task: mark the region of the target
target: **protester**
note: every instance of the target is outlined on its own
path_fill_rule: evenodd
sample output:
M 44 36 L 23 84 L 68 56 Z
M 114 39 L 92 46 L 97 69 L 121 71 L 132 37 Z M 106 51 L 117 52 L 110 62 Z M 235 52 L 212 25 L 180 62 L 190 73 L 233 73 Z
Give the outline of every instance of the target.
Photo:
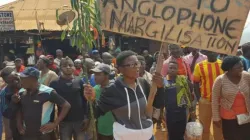
M 164 63 L 162 67 L 162 71 L 161 72 L 164 77 L 167 75 L 168 71 L 168 63 L 171 61 L 176 61 L 178 65 L 178 73 L 176 74 L 180 75 L 184 75 L 186 76 L 191 80 L 192 75 L 191 74 L 190 68 L 189 67 L 181 56 L 181 50 L 180 46 L 173 44 L 169 45 L 169 47 L 170 56 L 166 61 L 165 59 Z
M 164 106 L 166 109 L 166 116 L 169 140 L 184 140 L 184 136 L 187 122 L 187 109 L 190 109 L 191 112 L 195 108 L 191 106 L 192 99 L 191 97 L 190 86 L 189 88 L 190 83 L 185 76 L 181 75 L 178 75 L 178 65 L 176 61 L 170 61 L 168 64 L 168 74 L 164 79 L 165 94 L 164 102 Z
M 46 58 L 49 59 L 49 63 L 48 68 L 53 71 L 58 75 L 61 75 L 59 74 L 60 70 L 59 72 L 59 67 L 57 65 L 54 61 L 54 57 L 51 55 L 47 55 Z
M 66 57 L 61 60 L 60 67 L 62 74 L 57 80 L 53 81 L 50 85 L 51 88 L 55 89 L 56 92 L 70 103 L 71 105 L 69 112 L 59 125 L 60 135 L 60 139 L 63 140 L 71 140 L 71 139 L 73 135 L 74 140 L 81 140 L 86 139 L 87 136 L 85 134 L 88 126 L 87 109 L 87 102 L 83 96 L 83 83 L 81 79 L 76 78 L 75 79 L 73 74 L 75 69 L 73 61 L 70 58 Z M 58 105 L 58 113 L 62 112 L 62 108 Z
M 221 66 L 222 70 L 226 72 L 225 74 L 221 75 L 216 79 L 213 87 L 212 102 L 213 120 L 215 125 L 222 125 L 223 135 L 225 140 L 248 140 L 250 137 L 249 129 L 250 131 L 250 123 L 245 121 L 245 124 L 240 125 L 237 121 L 237 115 L 248 114 L 249 117 L 250 101 L 250 90 L 249 92 L 250 86 L 250 74 L 244 71 L 243 70 L 243 65 L 240 58 L 236 56 L 227 56 L 224 60 Z
M 242 57 L 243 54 L 241 49 L 238 49 L 237 52 L 236 56 L 241 57 Z
M 15 58 L 14 54 L 10 53 L 8 53 L 8 54 L 4 56 L 4 62 L 2 64 L 2 68 L 6 67 L 7 66 L 15 66 L 15 63 L 14 62 Z
M 153 135 L 153 125 L 152 121 L 146 113 L 147 98 L 149 94 L 150 86 L 146 80 L 141 78 L 138 78 L 139 74 L 139 70 L 140 64 L 137 58 L 135 53 L 131 51 L 122 51 L 117 57 L 117 66 L 122 75 L 116 79 L 115 83 L 109 87 L 104 89 L 101 94 L 102 95 L 99 100 L 96 100 L 95 110 L 97 118 L 106 113 L 110 111 L 112 112 L 116 119 L 113 125 L 113 129 L 114 139 L 128 139 L 149 140 Z M 156 95 L 155 100 L 161 99 L 161 97 L 163 90 L 163 83 L 162 76 L 156 73 L 152 81 L 156 83 L 157 87 L 159 87 L 158 92 Z M 95 100 L 95 94 L 94 90 L 90 85 L 86 85 L 84 90 L 86 98 L 90 100 Z
M 54 62 L 57 66 L 58 68 L 60 65 L 61 60 L 63 57 L 63 51 L 59 49 L 57 49 L 56 52 L 56 59 L 55 57 Z
M 99 64 L 96 68 L 92 69 L 95 75 L 95 81 L 97 85 L 94 88 L 96 95 L 96 99 L 98 100 L 102 94 L 102 91 L 107 87 L 114 83 L 114 80 L 109 80 L 109 75 L 111 72 L 110 66 L 106 64 Z M 113 140 L 113 128 L 114 118 L 111 112 L 107 112 L 106 114 L 98 118 L 97 123 L 98 136 L 98 140 Z
M 141 65 L 139 69 L 139 77 L 143 77 L 151 86 L 152 83 L 152 74 L 150 74 L 150 73 L 146 71 L 146 65 L 147 65 L 144 57 L 139 55 L 137 55 L 137 57 L 138 61 L 142 64 Z
M 207 56 L 207 60 L 205 60 L 197 64 L 195 67 L 193 75 L 194 75 L 194 90 L 196 97 L 199 102 L 199 118 L 204 127 L 203 134 L 203 140 L 209 140 L 210 134 L 210 130 L 212 115 L 211 99 L 212 93 L 212 88 L 214 81 L 219 75 L 223 74 L 223 70 L 220 68 L 222 63 L 222 61 L 218 59 L 217 58 L 218 54 L 213 52 L 207 51 L 202 52 Z M 223 138 L 221 129 L 219 126 L 213 125 L 214 137 L 215 140 L 222 140 Z
M 109 73 L 110 79 L 114 79 L 116 77 L 115 72 L 115 68 L 113 63 L 112 62 L 113 57 L 110 53 L 106 52 L 105 51 L 102 55 L 103 63 L 109 65 L 111 70 L 111 71 L 110 75 Z
M 48 86 L 50 85 L 50 83 L 58 78 L 58 75 L 53 71 L 48 68 L 49 64 L 50 63 L 48 58 L 44 57 L 40 57 L 38 61 L 37 60 L 37 65 L 36 65 L 37 67 L 40 71 L 40 75 L 38 80 L 40 84 L 42 84 Z
M 87 73 L 86 71 L 88 77 L 88 82 L 85 76 L 84 78 L 83 76 L 83 79 L 84 83 L 88 83 L 89 82 L 92 87 L 94 87 L 96 85 L 95 81 L 95 77 L 92 71 L 90 70 L 93 69 L 95 67 L 95 63 L 94 60 L 93 60 L 90 58 L 85 58 L 85 63 L 86 69 Z
M 184 57 L 185 62 L 187 63 L 190 68 L 190 69 L 193 74 L 194 69 L 196 64 L 202 61 L 207 59 L 207 56 L 199 52 L 201 51 L 197 50 L 199 49 L 191 48 L 192 47 L 188 48 L 190 52 L 189 54 Z
M 102 63 L 102 59 L 101 58 L 98 50 L 93 50 L 92 53 L 92 57 L 95 62 L 97 62 Z M 96 65 L 97 65 L 97 64 L 96 63 Z
M 83 73 L 82 65 L 82 61 L 80 59 L 76 59 L 74 62 L 75 68 L 74 73 L 74 77 L 77 78 L 81 78 Z
M 15 72 L 19 73 L 24 71 L 25 69 L 25 67 L 22 62 L 22 59 L 18 58 L 16 59 L 15 60 L 15 69 L 16 67 Z
M 144 50 L 143 53 L 144 59 L 145 57 L 146 66 L 145 70 L 148 71 L 150 71 L 150 69 L 154 61 L 153 57 L 149 54 L 148 50 Z
M 155 53 L 153 59 L 154 57 L 154 63 L 152 65 L 152 67 L 151 67 L 149 72 L 152 74 L 156 71 L 157 62 L 158 60 L 159 52 L 157 52 Z
M 11 99 L 12 95 L 17 94 L 18 94 L 18 92 L 21 87 L 20 83 L 20 79 L 15 71 L 15 69 L 14 67 L 10 67 L 8 66 L 3 69 L 0 76 L 1 76 L 7 85 L 0 91 L 1 103 L 1 117 L 3 114 L 3 119 L 5 134 L 5 140 L 21 140 L 21 137 L 17 129 L 16 122 L 16 113 L 17 113 L 15 109 L 11 109 Z M 1 131 L 0 133 L 2 134 L 2 129 L 1 128 Z M 1 122 L 2 125 L 2 123 L 2 120 Z M 2 128 L 2 126 L 1 124 L 1 127 Z
M 13 101 L 19 109 L 17 123 L 18 129 L 20 134 L 23 135 L 23 140 L 51 140 L 51 134 L 53 131 L 64 118 L 67 114 L 70 108 L 70 104 L 66 101 L 51 88 L 41 84 L 39 84 L 38 79 L 40 74 L 38 70 L 32 67 L 27 67 L 20 75 L 22 88 L 19 92 L 20 96 L 16 96 L 16 98 L 13 98 Z M 57 118 L 54 122 L 50 122 L 50 117 L 53 109 L 54 103 L 58 105 L 62 108 L 60 113 Z
M 241 46 L 243 55 L 240 57 L 242 60 L 242 61 L 244 68 L 245 72 L 246 70 L 247 72 L 250 67 L 250 42 L 249 42 L 247 43 L 246 43 Z

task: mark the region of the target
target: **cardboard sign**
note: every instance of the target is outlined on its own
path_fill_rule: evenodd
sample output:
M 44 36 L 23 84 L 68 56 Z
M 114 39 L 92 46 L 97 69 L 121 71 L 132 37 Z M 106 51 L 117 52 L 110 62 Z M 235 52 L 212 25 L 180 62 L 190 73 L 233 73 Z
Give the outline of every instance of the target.
M 14 18 L 13 11 L 0 11 L 0 32 L 3 31 L 15 31 L 15 27 Z
M 100 0 L 100 6 L 102 22 L 102 29 L 113 32 L 139 37 L 154 40 L 198 48 L 199 49 L 209 50 L 221 53 L 230 54 L 236 54 L 238 46 L 250 6 L 250 0 Z

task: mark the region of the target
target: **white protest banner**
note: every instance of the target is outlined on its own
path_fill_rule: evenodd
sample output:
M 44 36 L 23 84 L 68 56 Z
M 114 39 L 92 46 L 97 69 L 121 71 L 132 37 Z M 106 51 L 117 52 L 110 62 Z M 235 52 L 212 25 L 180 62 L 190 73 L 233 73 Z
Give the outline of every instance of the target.
M 0 11 L 0 32 L 5 31 L 15 31 L 15 29 L 14 16 L 12 11 Z
M 102 29 L 113 32 L 139 37 L 154 40 L 170 43 L 188 46 L 201 49 L 214 51 L 216 52 L 228 54 L 236 54 L 238 46 L 250 6 L 250 0 L 101 0 L 100 5 L 102 24 Z

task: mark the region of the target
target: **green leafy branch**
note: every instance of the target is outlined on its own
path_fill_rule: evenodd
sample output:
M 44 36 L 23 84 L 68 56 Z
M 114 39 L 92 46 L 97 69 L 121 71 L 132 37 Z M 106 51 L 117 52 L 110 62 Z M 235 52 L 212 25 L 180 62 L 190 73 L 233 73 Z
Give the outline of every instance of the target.
M 99 1 L 97 0 L 71 0 L 71 4 L 72 10 L 76 13 L 76 17 L 73 21 L 73 24 L 71 28 L 68 22 L 67 27 L 61 34 L 61 38 L 62 42 L 67 36 L 70 39 L 72 46 L 77 46 L 77 49 L 81 51 L 84 58 L 86 52 L 94 45 L 96 45 L 96 41 L 94 37 L 93 33 L 91 29 L 96 28 L 98 32 L 99 36 L 102 32 L 101 27 L 101 22 L 99 6 Z M 90 119 L 91 127 L 93 131 L 93 140 L 97 140 L 96 129 L 94 113 L 93 109 L 92 102 L 90 102 L 90 113 L 91 117 Z M 88 81 L 87 69 L 86 67 L 84 59 L 83 60 L 83 68 L 84 72 L 83 74 L 84 80 L 85 78 L 87 83 Z M 56 12 L 57 20 L 59 17 L 59 8 Z

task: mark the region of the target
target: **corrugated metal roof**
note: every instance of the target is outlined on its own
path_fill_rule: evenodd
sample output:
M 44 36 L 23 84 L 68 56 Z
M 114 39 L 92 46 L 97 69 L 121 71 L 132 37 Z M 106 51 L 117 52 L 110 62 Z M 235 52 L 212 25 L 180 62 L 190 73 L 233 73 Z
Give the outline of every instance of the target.
M 46 30 L 55 31 L 59 31 L 65 28 L 66 28 L 66 26 L 62 27 L 56 24 L 56 9 L 60 9 L 58 13 L 61 13 L 65 11 L 71 10 L 71 7 L 70 0 L 19 0 L 14 2 L 4 5 L 0 7 L 0 11 L 13 11 L 14 15 L 15 21 L 16 30 L 37 30 L 36 12 L 39 22 L 43 23 L 45 31 Z

